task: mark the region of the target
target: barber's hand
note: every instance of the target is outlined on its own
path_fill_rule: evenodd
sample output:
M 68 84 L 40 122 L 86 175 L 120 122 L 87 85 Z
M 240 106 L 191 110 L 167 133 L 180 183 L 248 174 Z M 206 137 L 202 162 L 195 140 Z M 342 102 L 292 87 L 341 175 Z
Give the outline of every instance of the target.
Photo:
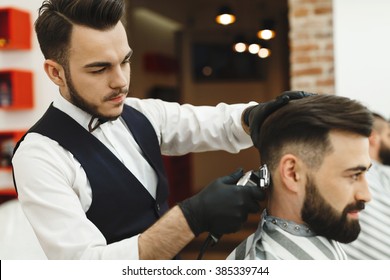
M 246 220 L 249 213 L 255 213 L 261 210 L 258 201 L 265 199 L 265 194 L 258 186 L 244 186 L 236 185 L 237 181 L 243 176 L 243 170 L 240 169 L 229 176 L 218 178 L 197 194 L 183 201 L 179 205 L 191 229 L 196 236 L 203 232 L 209 232 L 216 235 L 235 232 L 239 229 Z
M 247 108 L 244 112 L 243 120 L 246 125 L 250 128 L 250 132 L 251 138 L 254 144 L 258 143 L 258 138 L 260 133 L 260 129 L 263 123 L 268 116 L 286 104 L 291 100 L 300 99 L 309 96 L 316 95 L 308 92 L 300 91 L 286 91 L 276 98 L 276 99 Z

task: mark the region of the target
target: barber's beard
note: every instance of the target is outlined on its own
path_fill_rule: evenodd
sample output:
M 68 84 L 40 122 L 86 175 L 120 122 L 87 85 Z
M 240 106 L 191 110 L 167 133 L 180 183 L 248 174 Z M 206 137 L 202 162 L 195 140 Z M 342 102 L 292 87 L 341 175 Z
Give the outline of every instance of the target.
M 382 141 L 380 144 L 379 154 L 379 158 L 382 164 L 386 165 L 390 165 L 390 147 L 386 146 Z
M 347 216 L 348 212 L 352 210 L 359 210 L 364 209 L 364 201 L 359 201 L 353 204 L 350 204 L 345 207 L 342 213 L 340 213 L 329 204 L 322 196 L 319 192 L 313 180 L 308 175 L 306 189 L 306 195 L 303 207 L 301 213 L 303 221 L 318 235 L 344 243 L 349 243 L 355 240 L 358 236 L 360 232 L 360 225 L 358 220 L 348 219 Z
M 70 97 L 70 102 L 74 105 L 93 116 L 103 120 L 110 121 L 118 119 L 120 115 L 114 116 L 107 116 L 100 113 L 99 114 L 98 106 L 90 103 L 90 102 L 81 96 L 77 90 L 76 90 L 74 85 L 72 81 L 69 69 L 66 68 L 68 67 L 64 67 L 66 80 L 67 85 Z

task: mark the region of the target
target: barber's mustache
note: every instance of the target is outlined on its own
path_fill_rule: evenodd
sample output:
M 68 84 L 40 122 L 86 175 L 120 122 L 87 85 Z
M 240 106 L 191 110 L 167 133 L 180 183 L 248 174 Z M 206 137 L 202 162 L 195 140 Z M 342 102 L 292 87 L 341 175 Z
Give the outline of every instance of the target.
M 129 88 L 124 88 L 122 89 L 121 89 L 118 91 L 111 93 L 108 97 L 107 95 L 104 99 L 104 101 L 107 101 L 111 99 L 115 98 L 122 94 L 126 94 L 127 95 L 129 90 L 127 89 Z

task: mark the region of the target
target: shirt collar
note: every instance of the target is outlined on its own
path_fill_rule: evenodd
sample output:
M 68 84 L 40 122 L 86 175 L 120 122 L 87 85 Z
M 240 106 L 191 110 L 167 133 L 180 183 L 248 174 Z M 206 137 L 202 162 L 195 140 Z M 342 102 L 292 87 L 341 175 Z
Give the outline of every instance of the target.
M 264 222 L 269 229 L 275 229 L 275 227 L 278 227 L 287 232 L 294 235 L 299 236 L 309 237 L 310 236 L 315 236 L 315 233 L 305 224 L 299 224 L 292 221 L 282 219 L 277 217 L 265 215 L 264 217 L 263 215 Z
M 274 216 L 269 216 L 266 209 L 264 209 L 262 215 L 259 225 L 255 233 L 250 249 L 247 253 L 250 255 L 250 259 L 256 259 L 256 245 L 262 237 L 264 229 L 265 227 L 269 230 L 274 231 L 278 228 L 282 229 L 284 231 L 297 236 L 309 237 L 317 235 L 306 225 L 302 224 L 298 224 L 292 221 L 285 220 Z

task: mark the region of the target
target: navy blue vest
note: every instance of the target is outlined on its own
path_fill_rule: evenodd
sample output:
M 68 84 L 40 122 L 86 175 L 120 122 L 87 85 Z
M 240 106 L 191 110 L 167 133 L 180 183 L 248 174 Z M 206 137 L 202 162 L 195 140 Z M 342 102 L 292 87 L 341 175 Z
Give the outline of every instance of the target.
M 158 177 L 156 201 L 138 180 L 109 149 L 83 127 L 66 114 L 51 105 L 44 115 L 27 133 L 34 132 L 44 135 L 56 141 L 65 149 L 72 153 L 81 164 L 86 173 L 92 189 L 92 203 L 86 215 L 96 225 L 106 238 L 108 244 L 130 237 L 142 232 L 152 224 L 163 214 L 168 210 L 167 200 L 168 196 L 168 186 L 158 141 L 155 131 L 149 121 L 143 114 L 127 105 L 124 106 L 122 117 L 132 133 L 136 141 L 142 150 L 145 158 L 154 169 Z M 15 147 L 15 152 L 24 136 Z

